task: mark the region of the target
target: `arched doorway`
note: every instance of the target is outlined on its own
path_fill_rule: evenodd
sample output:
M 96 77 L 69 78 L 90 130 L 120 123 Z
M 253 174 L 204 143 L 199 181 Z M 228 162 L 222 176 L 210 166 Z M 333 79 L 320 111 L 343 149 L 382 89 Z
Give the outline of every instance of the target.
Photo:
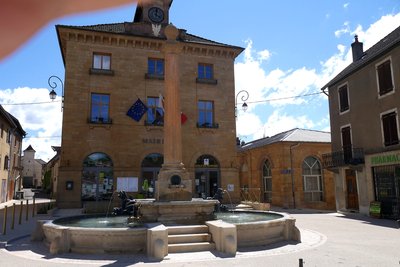
M 195 164 L 195 190 L 199 198 L 200 197 L 205 198 L 214 196 L 217 190 L 221 186 L 220 175 L 220 167 L 219 163 L 216 158 L 210 155 L 201 155 L 197 160 Z
M 83 201 L 104 200 L 108 200 L 111 198 L 113 191 L 113 163 L 110 157 L 103 153 L 93 153 L 86 158 L 83 163 L 82 180 L 82 195 L 81 197 Z
M 161 168 L 164 161 L 163 154 L 153 153 L 148 155 L 147 155 L 142 162 L 141 167 L 141 174 L 142 172 L 141 178 L 139 182 L 139 187 L 142 191 L 145 197 L 153 197 L 155 185 L 155 181 L 156 181 Z

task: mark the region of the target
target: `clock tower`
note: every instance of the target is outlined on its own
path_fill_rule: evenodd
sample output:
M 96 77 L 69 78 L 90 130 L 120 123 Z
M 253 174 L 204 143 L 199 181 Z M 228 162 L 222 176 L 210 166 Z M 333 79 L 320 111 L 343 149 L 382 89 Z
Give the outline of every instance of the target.
M 169 24 L 169 10 L 173 1 L 174 0 L 139 0 L 138 2 L 136 11 L 134 19 L 134 23 L 141 23 L 162 24 Z

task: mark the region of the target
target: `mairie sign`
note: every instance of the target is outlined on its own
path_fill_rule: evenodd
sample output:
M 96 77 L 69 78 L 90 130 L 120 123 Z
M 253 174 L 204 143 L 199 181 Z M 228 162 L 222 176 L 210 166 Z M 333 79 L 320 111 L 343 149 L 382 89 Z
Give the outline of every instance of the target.
M 371 165 L 387 164 L 400 163 L 400 153 L 396 153 L 398 154 L 390 154 L 377 156 L 371 157 Z

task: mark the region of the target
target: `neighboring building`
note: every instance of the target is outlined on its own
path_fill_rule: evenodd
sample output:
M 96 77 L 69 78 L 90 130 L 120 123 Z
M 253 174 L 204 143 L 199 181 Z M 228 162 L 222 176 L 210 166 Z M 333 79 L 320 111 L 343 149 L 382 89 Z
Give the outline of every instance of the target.
M 332 154 L 325 155 L 324 167 L 334 172 L 336 188 L 337 209 L 342 210 L 357 210 L 361 213 L 368 214 L 371 201 L 379 201 L 381 205 L 381 212 L 384 217 L 399 218 L 400 206 L 400 154 L 399 131 L 400 91 L 400 26 L 365 52 L 357 37 L 352 45 L 353 53 L 353 62 L 321 89 L 329 94 L 329 99 L 332 142 Z
M 22 140 L 26 134 L 22 128 L 18 120 L 4 109 L 0 104 L 0 203 L 10 200 L 15 196 L 15 192 L 21 189 L 21 181 L 20 177 L 21 165 L 20 161 L 22 148 Z
M 52 146 L 53 151 L 55 151 L 56 155 L 45 164 L 43 168 L 43 178 L 42 189 L 43 189 L 45 193 L 49 193 L 52 198 L 55 198 L 57 195 L 57 185 L 59 169 L 61 148 L 60 146 Z
M 326 132 L 300 129 L 297 128 L 292 130 L 278 134 L 274 136 L 260 139 L 238 146 L 238 153 L 240 161 L 240 178 L 243 198 L 250 197 L 251 201 L 265 202 L 275 206 L 287 208 L 307 208 L 327 210 L 335 210 L 334 182 L 332 173 L 322 169 L 322 155 L 331 151 L 330 134 Z
M 170 23 L 169 10 L 173 0 L 139 1 L 133 22 L 82 26 L 56 26 L 60 47 L 65 68 L 65 86 L 64 90 L 61 162 L 58 176 L 57 201 L 59 208 L 79 207 L 91 200 L 108 200 L 117 189 L 125 188 L 133 197 L 152 196 L 155 181 L 163 163 L 163 145 L 164 139 L 162 97 L 164 93 L 164 47 L 166 40 L 163 29 Z M 193 179 L 193 197 L 213 197 L 218 187 L 229 188 L 233 201 L 240 201 L 238 171 L 235 164 L 236 156 L 234 65 L 235 58 L 242 52 L 244 48 L 219 43 L 190 34 L 181 28 L 178 39 L 182 50 L 180 56 L 180 97 L 182 113 L 182 153 L 183 163 Z
M 43 160 L 39 159 L 35 159 L 35 155 L 36 151 L 33 149 L 31 145 L 30 145 L 23 151 L 24 153 L 22 157 L 22 169 L 23 167 L 22 174 L 23 188 L 41 188 L 42 184 L 43 171 L 43 167 L 46 163 Z

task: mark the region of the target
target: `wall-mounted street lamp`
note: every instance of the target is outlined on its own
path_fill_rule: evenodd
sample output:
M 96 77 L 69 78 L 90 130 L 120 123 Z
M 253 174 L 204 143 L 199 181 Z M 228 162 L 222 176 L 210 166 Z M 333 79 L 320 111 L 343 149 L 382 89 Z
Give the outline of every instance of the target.
M 49 92 L 49 96 L 52 101 L 55 99 L 56 99 L 57 94 L 54 89 L 57 88 L 58 84 L 58 82 L 61 86 L 62 92 L 62 96 L 61 111 L 63 111 L 64 99 L 64 86 L 62 80 L 57 76 L 54 75 L 49 77 L 48 82 L 49 85 L 52 89 L 50 93 Z
M 247 101 L 249 97 L 249 93 L 245 90 L 243 90 L 239 91 L 236 95 L 235 104 L 235 117 L 237 117 L 237 102 L 239 95 L 243 95 L 241 96 L 241 100 L 243 101 L 242 107 L 242 110 L 245 111 L 248 109 L 248 106 L 246 102 L 244 101 Z

